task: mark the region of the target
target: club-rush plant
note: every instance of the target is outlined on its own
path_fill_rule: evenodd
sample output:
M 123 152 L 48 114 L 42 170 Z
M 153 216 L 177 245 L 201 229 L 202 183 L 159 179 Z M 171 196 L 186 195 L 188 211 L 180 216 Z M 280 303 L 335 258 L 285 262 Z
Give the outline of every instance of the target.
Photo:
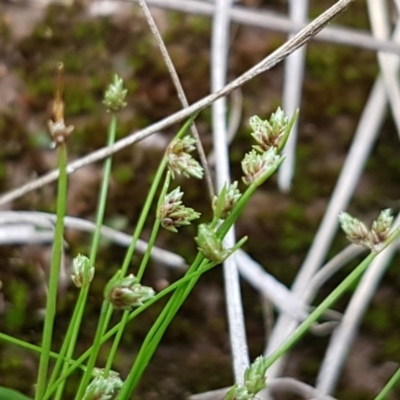
M 239 217 L 257 188 L 273 175 L 284 159 L 281 153 L 299 112 L 288 118 L 280 108 L 266 121 L 257 116 L 250 118 L 251 134 L 257 143 L 244 157 L 242 163 L 244 189 L 241 193 L 238 181 L 225 185 L 210 205 L 214 215 L 211 221 L 200 223 L 194 238 L 198 252 L 184 276 L 159 292 L 141 283 L 148 264 L 149 258 L 160 228 L 164 228 L 173 234 L 184 234 L 185 226 L 193 224 L 201 214 L 183 204 L 184 195 L 179 186 L 174 187 L 173 180 L 178 174 L 188 178 L 203 179 L 203 169 L 191 154 L 196 148 L 195 141 L 187 132 L 196 115 L 186 122 L 167 148 L 155 175 L 144 203 L 123 262 L 106 286 L 92 346 L 82 354 L 77 355 L 76 345 L 91 283 L 95 279 L 96 261 L 112 165 L 111 156 L 105 161 L 96 217 L 96 227 L 88 255 L 79 254 L 73 259 L 71 279 L 79 291 L 61 349 L 54 351 L 52 336 L 57 308 L 57 292 L 62 254 L 68 179 L 67 170 L 67 140 L 71 139 L 73 127 L 65 125 L 62 98 L 62 65 L 60 65 L 54 107 L 54 120 L 49 122 L 50 133 L 57 152 L 59 173 L 57 197 L 57 216 L 42 341 L 39 347 L 0 332 L 0 339 L 23 347 L 40 354 L 35 400 L 62 399 L 66 383 L 72 373 L 80 372 L 81 378 L 74 397 L 78 400 L 113 399 L 126 400 L 130 398 L 168 327 L 202 275 L 223 262 L 246 241 L 246 236 L 229 249 L 223 246 L 223 238 Z M 352 242 L 367 246 L 372 252 L 301 324 L 291 337 L 268 358 L 258 357 L 247 370 L 242 384 L 235 384 L 226 395 L 227 400 L 242 400 L 255 399 L 258 392 L 268 385 L 265 379 L 267 368 L 292 347 L 362 274 L 376 255 L 399 235 L 399 229 L 391 230 L 392 218 L 389 210 L 384 210 L 369 229 L 356 219 L 343 212 L 339 218 L 346 235 Z M 136 356 L 132 355 L 133 361 L 128 374 L 122 378 L 113 368 L 125 327 L 140 314 L 169 294 L 169 299 L 147 334 Z M 104 96 L 104 104 L 111 115 L 107 144 L 111 145 L 115 140 L 118 123 L 118 112 L 126 106 L 126 91 L 121 78 L 115 76 Z M 146 221 L 151 218 L 150 209 L 156 202 L 156 212 L 148 246 L 139 266 L 132 271 L 131 261 Z M 96 367 L 101 346 L 108 340 L 112 342 L 104 369 Z M 0 387 L 0 399 L 28 399 L 22 394 Z M 119 322 L 110 328 L 110 321 L 115 309 L 120 316 Z

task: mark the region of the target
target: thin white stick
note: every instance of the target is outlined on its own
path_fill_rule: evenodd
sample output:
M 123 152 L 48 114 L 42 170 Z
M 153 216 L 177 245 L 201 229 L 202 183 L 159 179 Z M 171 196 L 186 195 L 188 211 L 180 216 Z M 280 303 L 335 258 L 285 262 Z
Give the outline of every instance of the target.
M 320 289 L 331 276 L 332 276 L 357 256 L 361 254 L 367 250 L 362 246 L 352 244 L 348 246 L 344 249 L 338 253 L 328 262 L 316 272 L 314 276 L 310 279 L 309 283 L 305 289 L 303 296 L 303 299 L 306 304 L 309 304 L 313 300 Z
M 327 42 L 341 44 L 363 48 L 368 50 L 385 52 L 400 55 L 400 46 L 396 43 L 386 40 L 375 39 L 369 32 L 355 29 L 340 27 L 332 27 L 327 27 L 312 39 Z M 246 25 L 254 26 L 268 29 L 273 31 L 287 33 L 295 33 L 302 29 L 307 24 L 293 24 L 286 16 L 264 10 L 256 10 L 248 8 L 235 6 L 229 10 L 232 21 Z M 205 15 L 213 15 L 215 5 L 208 2 L 197 0 L 147 0 L 148 4 L 165 9 L 176 10 L 187 13 Z
M 224 279 L 230 343 L 232 357 L 235 382 L 243 384 L 245 371 L 249 364 L 249 359 L 239 278 L 235 254 L 226 260 L 223 264 Z M 213 18 L 211 52 L 211 91 L 215 92 L 223 88 L 226 82 L 230 26 L 229 10 L 232 5 L 232 0 L 216 0 L 215 14 Z M 212 120 L 213 146 L 216 156 L 216 173 L 217 191 L 220 192 L 223 186 L 230 183 L 229 154 L 227 128 L 226 98 L 221 98 L 212 104 Z M 234 228 L 233 226 L 224 239 L 224 246 L 228 248 L 233 247 L 236 241 Z
M 54 230 L 56 218 L 54 214 L 39 212 L 9 211 L 0 211 L 0 229 L 3 226 L 8 226 L 23 222 L 44 229 Z M 151 257 L 158 262 L 173 268 L 186 269 L 187 265 L 185 261 L 181 256 L 155 246 L 152 249 Z M 129 246 L 132 240 L 132 236 L 103 225 L 101 231 L 102 236 L 109 239 L 118 244 L 124 246 Z M 64 221 L 65 227 L 87 232 L 93 232 L 96 226 L 95 223 L 75 217 L 66 216 Z M 143 253 L 147 250 L 148 243 L 139 239 L 137 245 L 138 252 Z M 54 234 L 51 234 L 51 240 L 53 240 Z M 43 235 L 43 239 L 48 238 Z M 28 241 L 26 243 L 32 243 Z
M 300 109 L 303 81 L 306 50 L 306 45 L 290 55 L 285 61 L 283 93 L 283 108 L 286 114 L 290 116 L 294 114 L 299 107 Z M 298 134 L 298 119 L 293 126 L 288 140 L 283 150 L 283 155 L 285 156 L 285 160 L 278 171 L 278 185 L 281 191 L 286 192 L 290 190 L 295 168 L 297 136 Z M 289 11 L 290 19 L 293 24 L 304 24 L 307 20 L 308 4 L 308 0 L 291 0 L 289 3 Z
M 372 297 L 390 259 L 393 255 L 395 248 L 391 247 L 378 257 L 371 265 L 369 269 L 363 277 L 347 308 L 342 322 L 332 337 L 323 362 L 317 379 L 318 385 L 324 393 L 329 393 L 333 391 L 338 379 L 338 375 L 341 370 L 350 347 L 355 338 L 359 324 Z M 378 54 L 378 58 L 381 69 L 385 87 L 399 134 L 400 132 L 399 126 L 400 120 L 398 110 L 398 105 L 400 101 L 400 93 L 397 76 L 399 67 L 399 60 L 388 55 Z M 380 38 L 387 38 L 389 35 L 389 18 L 385 6 L 386 2 L 367 1 L 373 33 Z M 393 36 L 395 41 L 399 38 L 400 24 L 398 23 L 396 30 Z
M 355 29 L 336 26 L 337 27 L 328 27 L 314 38 L 316 40 L 364 48 L 370 50 L 396 54 L 400 55 L 400 47 L 397 43 L 386 40 L 374 39 L 369 32 Z M 284 15 L 271 11 L 235 6 L 230 11 L 232 21 L 246 25 L 260 27 L 279 32 L 290 33 L 295 33 L 304 27 L 307 23 L 301 24 L 294 23 Z M 214 6 L 212 2 L 196 0 L 147 0 L 147 3 L 153 6 L 169 10 L 175 10 L 191 14 L 208 15 L 213 15 L 214 10 Z M 396 5 L 399 9 L 400 0 L 395 0 Z M 96 0 L 91 5 L 92 9 L 96 7 Z M 140 0 L 120 0 L 122 2 Z M 112 0 L 114 3 L 119 0 Z M 102 1 L 97 0 L 97 4 Z
M 296 394 L 300 396 L 305 399 L 326 400 L 335 400 L 335 398 L 331 396 L 320 393 L 319 390 L 309 385 L 299 381 L 293 378 L 288 378 L 285 377 L 281 378 L 277 378 L 268 382 L 268 386 L 272 391 L 281 392 L 287 392 Z
M 395 64 L 398 57 L 388 54 L 378 53 L 377 57 L 386 91 L 388 97 L 393 119 L 397 128 L 397 132 L 400 138 L 400 89 L 398 81 L 397 69 Z M 388 39 L 390 36 L 390 23 L 388 7 L 388 2 L 380 0 L 367 0 L 368 12 L 372 31 L 374 36 L 380 39 Z
M 386 101 L 385 90 L 382 82 L 379 78 L 374 86 L 359 123 L 352 144 L 323 218 L 312 245 L 293 285 L 293 293 L 301 297 L 306 289 L 310 280 L 322 264 L 338 225 L 337 219 L 340 212 L 346 209 L 355 187 L 358 182 L 366 160 L 370 152 L 381 125 L 386 108 Z M 271 354 L 293 331 L 298 324 L 292 321 L 287 315 L 280 315 L 274 329 L 266 354 Z M 277 376 L 282 369 L 284 360 L 282 357 L 268 371 L 269 376 Z
M 246 253 L 240 249 L 235 252 L 236 260 L 240 275 L 255 289 L 261 294 L 269 299 L 276 309 L 283 313 L 286 313 L 296 320 L 301 321 L 308 317 L 308 306 L 293 295 L 291 291 L 284 285 L 267 272 L 266 269 L 259 264 Z

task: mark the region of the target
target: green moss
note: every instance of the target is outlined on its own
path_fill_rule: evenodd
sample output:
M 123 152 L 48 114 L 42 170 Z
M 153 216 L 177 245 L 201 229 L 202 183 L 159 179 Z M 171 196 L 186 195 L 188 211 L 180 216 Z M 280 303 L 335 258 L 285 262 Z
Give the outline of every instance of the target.
M 4 163 L 0 162 L 0 181 L 3 182 L 1 181 L 5 180 L 7 174 L 6 167 Z M 0 159 L 1 161 L 1 156 Z
M 366 94 L 377 73 L 377 66 L 374 54 L 366 51 L 347 47 L 330 44 L 324 44 L 324 51 L 321 51 L 320 44 L 314 43 L 308 46 L 307 59 L 307 72 L 308 78 L 305 82 L 304 89 L 304 97 L 309 98 L 318 99 L 318 106 L 310 109 L 302 107 L 302 115 L 311 113 L 316 120 L 324 116 L 328 117 L 332 117 L 342 113 L 358 114 L 361 112 Z M 349 87 L 349 95 L 343 95 L 343 89 Z M 360 64 L 354 64 L 354 57 L 359 58 Z M 364 68 L 359 68 L 361 63 Z M 329 92 L 329 96 L 325 95 Z
M 49 25 L 47 23 L 41 22 L 43 23 L 40 23 L 35 27 L 31 37 L 32 40 L 44 41 L 48 41 L 48 39 L 52 37 L 53 32 Z
M 109 24 L 107 19 L 100 19 L 93 21 L 84 21 L 73 24 L 71 32 L 72 37 L 76 42 L 83 43 L 88 42 L 92 44 L 94 43 L 96 44 L 104 42 L 105 37 L 107 34 L 107 29 L 109 28 Z
M 13 307 L 5 314 L 5 325 L 7 329 L 11 331 L 15 331 L 22 327 L 26 320 L 26 307 L 27 301 L 28 289 L 25 282 L 17 280 L 12 280 L 7 283 L 8 289 L 8 298 Z
M 131 165 L 119 165 L 115 170 L 113 174 L 114 179 L 120 184 L 126 184 L 130 182 L 133 179 L 134 175 L 134 171 Z
M 49 97 L 53 95 L 55 90 L 54 82 L 54 78 L 50 77 L 50 75 L 42 75 L 40 74 L 36 80 L 36 77 L 28 81 L 28 90 L 31 96 L 43 98 Z M 41 104 L 43 101 L 38 100 Z
M 303 356 L 301 361 L 300 364 L 300 373 L 303 378 L 303 380 L 308 381 L 309 379 L 313 379 L 318 373 L 320 366 L 320 361 L 311 357 Z M 318 346 L 317 340 L 314 338 L 313 342 L 313 346 L 314 348 Z
M 368 310 L 364 320 L 365 323 L 371 331 L 377 334 L 381 334 L 390 331 L 392 324 L 392 319 L 390 315 L 384 307 L 375 308 Z
M 281 218 L 282 222 L 281 223 L 280 238 L 279 244 L 282 252 L 291 254 L 306 251 L 309 247 L 313 239 L 313 235 L 310 231 L 309 223 L 302 206 L 293 204 L 287 211 L 287 213 Z
M 0 161 L 6 162 L 9 160 L 17 160 L 22 157 L 25 151 L 29 149 L 29 142 L 23 121 L 20 121 L 17 117 L 9 116 L 2 116 L 2 123 L 3 127 L 0 131 L 0 139 L 2 142 L 0 153 Z M 3 163 L 4 169 L 6 167 Z
M 107 136 L 107 125 L 106 118 L 94 117 L 92 118 L 87 118 L 86 123 L 82 127 L 76 126 L 74 131 L 73 136 L 69 142 L 69 149 L 77 154 L 81 154 L 92 149 L 103 147 L 105 145 Z M 97 104 L 95 106 L 101 109 L 101 105 Z
M 347 390 L 340 390 L 338 391 L 336 396 L 338 399 L 345 400 L 370 400 L 371 398 L 371 394 L 369 391 L 361 389 L 349 389 Z
M 398 358 L 400 354 L 400 343 L 398 339 L 398 336 L 393 334 L 389 337 L 385 339 L 383 345 L 383 355 L 384 359 L 395 360 L 393 359 L 398 359 Z M 393 328 L 392 325 L 388 327 L 387 331 L 392 331 Z
M 347 10 L 339 15 L 333 20 L 333 24 L 347 26 L 359 29 L 368 30 L 370 29 L 368 16 L 367 9 L 364 2 L 356 1 L 349 6 Z M 317 2 L 313 3 L 310 9 L 310 19 L 314 19 L 329 8 L 333 3 L 329 0 L 320 0 Z
M 39 109 L 45 109 L 54 94 L 56 64 L 61 61 L 64 65 L 65 75 L 65 92 L 66 114 L 79 115 L 95 111 L 97 105 L 101 100 L 104 90 L 109 82 L 111 60 L 109 52 L 109 42 L 113 43 L 113 36 L 115 29 L 107 19 L 88 20 L 71 23 L 65 12 L 61 13 L 50 7 L 44 22 L 36 27 L 33 35 L 20 43 L 20 49 L 26 60 L 26 69 L 25 73 L 32 104 Z
M 10 26 L 9 22 L 5 16 L 5 14 L 2 14 L 0 17 L 0 38 L 3 42 L 4 44 L 10 37 L 11 33 Z
M 198 35 L 202 35 L 209 36 L 210 31 L 211 27 L 211 19 L 207 17 L 192 15 L 191 14 L 188 18 L 188 25 L 192 32 L 194 36 Z
M 71 84 L 71 90 L 66 90 L 64 95 L 65 107 L 65 114 L 70 117 L 75 115 L 79 115 L 96 111 L 99 107 L 100 99 L 96 99 L 91 93 L 90 88 L 86 87 L 82 82 L 77 81 Z
M 30 135 L 28 139 L 29 141 L 29 145 L 33 148 L 41 149 L 46 148 L 50 149 L 52 145 L 52 141 L 51 139 L 48 131 L 41 130 L 36 132 L 32 135 Z
M 179 12 L 170 12 L 168 15 L 168 30 L 165 35 L 164 39 L 168 43 L 176 40 L 176 35 L 179 35 L 179 32 L 183 29 L 186 33 L 191 32 L 191 38 L 209 37 L 210 33 L 211 26 L 211 22 L 210 18 L 201 16 L 191 15 L 184 15 Z
M 69 74 L 77 74 L 82 73 L 84 69 L 85 63 L 84 59 L 80 56 L 75 54 L 67 54 L 62 57 L 62 59 L 64 66 L 65 71 L 68 71 Z

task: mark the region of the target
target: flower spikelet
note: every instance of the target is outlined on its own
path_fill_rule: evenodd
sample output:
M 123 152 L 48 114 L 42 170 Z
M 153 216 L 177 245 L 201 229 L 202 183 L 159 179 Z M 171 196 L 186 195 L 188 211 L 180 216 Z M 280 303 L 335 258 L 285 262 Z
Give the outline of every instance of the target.
M 222 243 L 221 239 L 219 239 L 213 229 L 209 225 L 205 224 L 200 224 L 198 228 L 198 234 L 195 240 L 198 246 L 199 251 L 208 259 L 211 261 L 221 263 L 233 252 L 228 249 L 225 249 Z
M 386 240 L 389 234 L 392 225 L 393 219 L 391 214 L 391 210 L 387 209 L 382 211 L 378 217 L 373 223 L 371 229 L 368 229 L 362 222 L 343 211 L 339 216 L 339 219 L 341 226 L 349 241 L 355 244 L 359 244 L 369 248 L 373 251 L 378 252 L 383 249 Z
M 186 136 L 181 139 L 174 139 L 168 147 L 167 152 L 168 163 L 168 167 L 170 171 L 173 178 L 174 178 L 176 174 L 182 175 L 188 178 L 192 176 L 200 180 L 203 176 L 203 169 L 199 163 L 188 153 L 190 153 L 195 150 L 195 139 L 190 136 Z
M 265 375 L 267 368 L 266 360 L 264 357 L 260 356 L 246 369 L 243 384 L 235 384 L 229 391 L 225 397 L 225 400 L 251 400 L 256 399 L 256 395 L 262 390 L 266 387 L 266 382 Z
M 120 378 L 118 373 L 114 371 L 110 371 L 107 377 L 104 376 L 103 370 L 94 369 L 96 375 L 87 388 L 84 395 L 83 400 L 108 400 L 114 398 L 117 393 L 119 392 L 123 385 L 123 382 Z
M 89 285 L 92 280 L 94 276 L 95 268 L 90 265 L 90 261 L 88 257 L 84 256 L 85 255 L 78 254 L 78 256 L 74 258 L 72 265 L 72 272 L 71 277 L 74 283 L 78 287 L 85 287 Z
M 253 131 L 251 134 L 258 144 L 253 146 L 253 148 L 260 152 L 264 152 L 268 150 L 272 147 L 279 148 L 285 133 L 285 130 L 289 122 L 289 118 L 285 116 L 284 111 L 279 107 L 276 112 L 271 115 L 270 120 L 262 120 L 259 116 L 254 116 L 249 119 L 249 123 Z
M 282 161 L 283 157 L 277 154 L 276 149 L 273 147 L 267 151 L 262 153 L 259 153 L 254 149 L 245 155 L 244 159 L 242 161 L 242 169 L 244 173 L 243 181 L 247 186 L 257 181 L 262 180 L 263 177 L 271 175 L 275 171 Z
M 343 211 L 339 216 L 339 220 L 342 228 L 345 233 L 348 240 L 353 243 L 356 244 L 364 245 L 368 247 L 368 241 L 369 231 L 365 224 L 360 221 L 356 218 L 352 217 L 351 215 Z
M 128 310 L 132 309 L 134 307 L 138 307 L 144 304 L 144 302 L 154 296 L 155 292 L 151 287 L 141 285 L 136 277 L 132 274 L 120 279 L 118 275 L 110 280 L 106 286 L 104 293 L 107 300 L 112 304 L 115 309 Z
M 212 205 L 216 218 L 224 220 L 228 216 L 240 197 L 242 195 L 238 189 L 238 182 L 236 181 L 231 184 L 227 186 L 225 185 L 218 196 L 214 196 L 213 200 Z
M 127 104 L 125 100 L 127 95 L 127 89 L 124 89 L 122 77 L 121 79 L 118 75 L 115 75 L 112 83 L 108 87 L 105 93 L 103 103 L 106 106 L 108 110 L 113 112 L 117 112 L 126 107 Z
M 267 368 L 266 361 L 263 356 L 259 356 L 245 371 L 245 380 L 244 384 L 249 392 L 253 394 L 256 394 L 266 387 L 265 375 Z
M 378 217 L 373 223 L 369 235 L 370 243 L 378 252 L 382 245 L 386 240 L 389 234 L 393 221 L 393 217 L 390 209 L 386 209 L 381 212 Z
M 178 228 L 181 226 L 190 225 L 191 221 L 200 217 L 200 213 L 196 212 L 194 209 L 184 206 L 182 202 L 182 198 L 184 193 L 180 191 L 180 187 L 178 187 L 172 191 L 165 196 L 164 200 L 159 208 L 157 215 L 161 223 L 162 227 L 172 232 L 176 233 Z

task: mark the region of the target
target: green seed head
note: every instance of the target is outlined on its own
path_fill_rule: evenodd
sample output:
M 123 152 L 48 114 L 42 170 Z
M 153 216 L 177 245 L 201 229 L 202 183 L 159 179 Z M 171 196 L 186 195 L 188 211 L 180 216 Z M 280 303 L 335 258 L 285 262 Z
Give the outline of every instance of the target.
M 123 80 L 116 74 L 113 81 L 109 86 L 105 93 L 103 103 L 107 107 L 108 111 L 117 112 L 126 107 L 127 104 L 125 100 L 127 95 L 127 89 L 124 89 L 123 84 Z
M 84 287 L 88 286 L 94 277 L 95 269 L 90 263 L 89 258 L 83 255 L 79 254 L 78 256 L 74 258 L 72 265 L 72 272 L 71 277 L 74 283 L 78 287 Z
M 131 274 L 123 278 L 115 277 L 109 281 L 105 289 L 105 298 L 112 304 L 115 309 L 128 310 L 132 309 L 134 307 L 138 307 L 144 304 L 144 302 L 154 296 L 155 292 L 151 287 L 144 286 L 139 283 L 137 278 L 132 274 Z

